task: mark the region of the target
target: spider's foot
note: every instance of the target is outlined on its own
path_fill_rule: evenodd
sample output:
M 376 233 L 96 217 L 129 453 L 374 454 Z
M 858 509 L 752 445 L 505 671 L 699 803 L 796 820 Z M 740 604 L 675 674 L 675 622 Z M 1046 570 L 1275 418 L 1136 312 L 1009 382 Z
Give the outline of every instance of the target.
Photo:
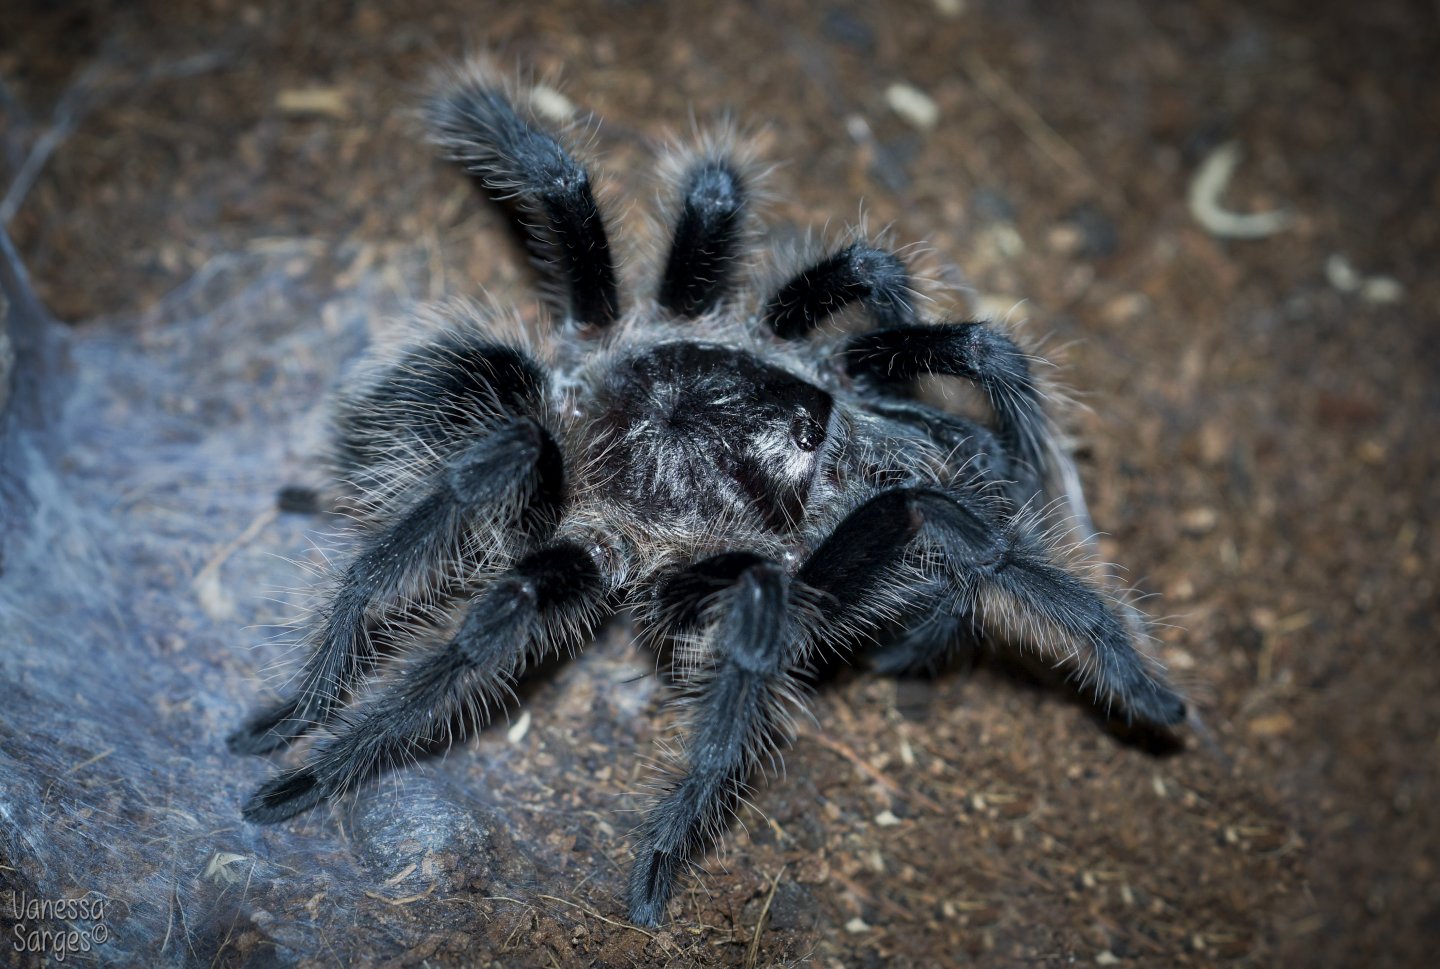
M 1133 715 L 1149 723 L 1163 727 L 1173 727 L 1185 722 L 1187 715 L 1187 705 L 1179 695 L 1167 686 L 1161 683 L 1148 679 L 1128 697 L 1127 708 Z
M 320 780 L 312 768 L 307 766 L 282 773 L 260 787 L 245 804 L 242 813 L 247 821 L 260 824 L 272 824 L 287 820 L 315 806 L 328 797 L 330 791 Z
M 642 851 L 642 858 L 637 861 L 631 873 L 629 892 L 629 920 L 637 926 L 652 927 L 659 925 L 664 915 L 664 911 L 673 891 L 679 859 L 672 853 L 652 850 L 647 853 Z
M 286 485 L 279 489 L 276 496 L 276 507 L 278 512 L 311 515 L 318 515 L 325 509 L 320 491 L 312 487 L 301 485 Z
M 232 753 L 257 755 L 270 753 L 288 746 L 305 733 L 308 728 L 307 722 L 299 717 L 298 704 L 293 700 L 280 703 L 258 713 L 227 738 L 227 747 Z

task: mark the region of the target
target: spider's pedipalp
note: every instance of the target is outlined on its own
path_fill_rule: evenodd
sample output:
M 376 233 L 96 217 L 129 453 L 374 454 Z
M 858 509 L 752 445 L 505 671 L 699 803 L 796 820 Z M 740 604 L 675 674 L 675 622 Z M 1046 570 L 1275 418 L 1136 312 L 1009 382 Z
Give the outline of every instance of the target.
M 744 222 L 749 190 L 737 166 L 723 155 L 716 154 L 699 157 L 681 176 L 681 201 L 669 253 L 658 292 L 658 301 L 665 310 L 684 318 L 695 318 L 714 308 L 725 298 L 736 269 L 743 259 L 742 245 Z
M 984 393 L 994 415 L 995 429 L 1021 486 L 1015 497 L 1022 503 L 1035 493 L 1054 493 L 1055 488 L 1069 495 L 1068 479 L 1074 474 L 1070 458 L 1060 445 L 1057 430 L 1045 407 L 1046 394 L 1034 375 L 1031 358 L 998 327 L 978 321 L 881 328 L 852 338 L 842 352 L 844 366 L 851 375 L 862 377 L 881 390 L 908 388 L 918 376 L 933 374 L 963 377 L 974 381 Z M 1088 515 L 1081 506 L 1075 509 L 1077 529 L 1089 531 Z
M 912 323 L 916 319 L 915 298 L 910 275 L 904 263 L 895 253 L 855 241 L 808 266 L 783 283 L 767 301 L 763 310 L 764 323 L 781 339 L 795 339 L 805 336 L 821 324 L 828 316 L 857 300 L 868 311 L 874 326 L 889 327 Z
M 558 650 L 578 631 L 589 631 L 602 615 L 609 584 L 588 548 L 568 540 L 532 552 L 475 598 L 453 640 L 408 664 L 391 687 L 351 715 L 333 738 L 317 746 L 306 765 L 277 775 L 255 792 L 243 810 L 248 821 L 273 824 L 306 810 L 399 761 L 447 728 L 449 720 L 478 696 L 485 716 L 491 704 L 509 691 L 525 662 Z
M 620 311 L 616 272 L 605 226 L 586 169 L 569 154 L 554 135 L 529 123 L 518 113 L 499 81 L 480 65 L 474 63 L 451 78 L 425 105 L 425 118 L 434 141 L 448 160 L 459 163 L 494 199 L 513 204 L 533 252 L 568 296 L 567 317 L 584 324 L 604 328 L 615 321 Z
M 773 755 L 789 738 L 788 708 L 799 692 L 791 674 L 799 667 L 802 646 L 790 613 L 790 579 L 782 566 L 745 553 L 730 553 L 697 563 L 672 581 L 663 595 L 680 615 L 692 615 L 709 599 L 714 631 L 714 662 L 710 668 L 689 673 L 694 694 L 686 743 L 687 773 L 649 809 L 644 820 L 629 883 L 630 919 L 638 925 L 658 925 L 681 870 L 723 830 L 727 815 L 738 807 L 748 774 L 762 758 Z

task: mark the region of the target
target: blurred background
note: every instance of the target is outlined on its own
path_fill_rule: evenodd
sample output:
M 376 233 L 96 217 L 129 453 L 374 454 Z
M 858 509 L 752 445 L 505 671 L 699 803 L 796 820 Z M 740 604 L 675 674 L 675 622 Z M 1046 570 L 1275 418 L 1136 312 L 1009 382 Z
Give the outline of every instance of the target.
M 104 893 L 107 939 L 84 957 L 105 965 L 1191 965 L 1420 966 L 1440 947 L 1440 670 L 1435 649 L 1440 217 L 1440 14 L 1433 3 L 1194 2 L 645 2 L 55 3 L 0 0 L 0 217 L 5 233 L 0 380 L 0 885 L 11 899 Z M 1015 322 L 1046 346 L 1084 406 L 1067 415 L 1103 548 L 1162 621 L 1156 653 L 1192 697 L 1201 721 L 1174 750 L 1128 738 L 1070 695 L 987 661 L 925 681 L 848 674 L 821 691 L 781 778 L 764 781 L 706 877 L 689 881 L 659 933 L 628 927 L 620 898 L 649 750 L 664 732 L 663 695 L 623 631 L 526 689 L 522 706 L 459 749 L 276 830 L 245 826 L 237 808 L 272 765 L 226 754 L 223 743 L 288 654 L 274 626 L 291 619 L 336 533 L 329 521 L 275 510 L 280 487 L 322 483 L 327 393 L 374 333 L 419 300 L 484 291 L 530 309 L 532 276 L 496 212 L 431 155 L 409 114 L 432 66 L 480 48 L 560 79 L 573 111 L 602 118 L 590 153 L 634 287 L 644 282 L 658 189 L 651 161 L 665 139 L 728 114 L 750 126 L 775 168 L 764 218 L 776 243 L 859 219 L 925 246 L 918 265 L 963 293 L 974 312 Z M 8 954 L 15 912 L 0 908 Z

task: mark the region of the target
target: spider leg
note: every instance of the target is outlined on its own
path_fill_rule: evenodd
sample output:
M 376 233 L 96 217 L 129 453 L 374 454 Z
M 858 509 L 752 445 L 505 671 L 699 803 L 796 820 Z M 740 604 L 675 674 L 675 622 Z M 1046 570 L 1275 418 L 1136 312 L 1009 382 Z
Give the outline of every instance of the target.
M 969 610 L 949 608 L 943 596 L 930 595 L 925 598 L 926 605 L 911 612 L 895 634 L 868 654 L 870 666 L 877 671 L 889 675 L 932 675 L 962 657 L 971 658 L 981 648 L 982 642 L 978 618 Z
M 677 876 L 692 855 L 712 842 L 742 798 L 746 777 L 762 757 L 774 755 L 789 733 L 787 710 L 800 689 L 791 674 L 800 665 L 802 646 L 791 623 L 790 580 L 781 566 L 749 553 L 729 553 L 694 565 L 671 583 L 661 598 L 669 601 L 671 617 L 683 628 L 713 616 L 713 666 L 692 673 L 693 702 L 686 745 L 688 772 L 646 813 L 629 882 L 630 919 L 637 925 L 658 925 L 675 886 Z
M 304 811 L 401 760 L 448 725 L 450 717 L 478 697 L 485 715 L 492 704 L 508 693 L 528 658 L 539 658 L 594 628 L 604 611 L 610 583 L 587 546 L 566 540 L 531 553 L 491 584 L 472 603 L 456 635 L 445 645 L 408 663 L 395 683 L 351 715 L 334 737 L 317 746 L 304 766 L 280 773 L 258 789 L 242 809 L 246 820 L 258 823 L 277 823 Z
M 807 267 L 785 282 L 767 301 L 763 313 L 764 322 L 782 339 L 795 339 L 807 335 L 831 314 L 856 301 L 861 302 L 877 326 L 892 327 L 912 323 L 916 317 L 909 273 L 904 264 L 894 253 L 857 242 L 840 249 Z
M 1000 440 L 990 428 L 962 416 L 944 411 L 920 401 L 897 398 L 875 398 L 864 401 L 862 406 L 869 412 L 921 431 L 935 444 L 946 450 L 946 463 L 956 475 L 966 480 L 966 487 L 985 494 L 1004 493 L 1004 485 L 1010 481 L 1011 460 Z
M 659 305 L 676 316 L 693 319 L 714 308 L 724 299 L 741 257 L 741 244 L 748 191 L 736 166 L 722 154 L 708 154 L 695 159 L 681 176 L 681 205 L 658 294 Z
M 974 322 L 896 326 L 869 332 L 853 338 L 842 352 L 847 372 L 885 389 L 905 388 L 916 378 L 930 373 L 964 377 L 976 382 L 987 397 L 994 415 L 995 429 L 1016 470 L 1030 479 L 1022 482 L 1030 493 L 1043 490 L 1040 486 L 1048 481 L 1059 485 L 1072 506 L 1076 529 L 1088 535 L 1091 528 L 1072 462 L 1058 442 L 1058 433 L 1045 408 L 1045 394 L 1033 376 L 1029 357 L 1008 337 L 995 326 Z M 1016 495 L 1022 503 L 1029 494 Z
M 1158 675 L 1132 643 L 1125 624 L 1090 586 L 1053 562 L 1037 538 L 1011 521 L 1002 523 L 961 496 L 930 489 L 896 489 L 878 494 L 847 516 L 798 571 L 797 580 L 834 596 L 830 620 L 842 623 L 856 618 L 861 604 L 894 585 L 891 594 L 899 594 L 902 584 L 891 578 L 907 545 L 918 538 L 939 555 L 940 563 L 951 580 L 956 609 L 974 611 L 988 629 L 1012 619 L 1029 632 L 1043 650 L 1077 662 L 1082 683 L 1120 704 L 1126 713 L 1158 725 L 1175 725 L 1185 718 L 1185 703 Z
M 459 163 L 481 186 L 499 200 L 511 201 L 519 211 L 521 227 L 541 264 L 557 278 L 568 299 L 569 318 L 598 328 L 610 325 L 620 313 L 616 274 L 603 219 L 592 192 L 589 174 L 551 134 L 533 126 L 520 115 L 498 84 L 479 70 L 466 71 L 428 101 L 424 113 L 434 141 L 448 160 Z
M 563 494 L 563 464 L 557 445 L 543 427 L 530 418 L 514 418 L 452 457 L 435 478 L 393 523 L 370 535 L 341 576 L 338 590 L 320 628 L 315 648 L 301 672 L 299 685 L 289 698 L 259 713 L 228 739 L 233 752 L 264 753 L 284 745 L 331 719 L 344 693 L 353 686 L 362 659 L 371 649 L 367 620 L 373 608 L 399 598 L 419 582 L 430 580 L 441 563 L 466 556 L 467 535 L 476 522 L 497 513 L 501 527 L 542 528 L 553 519 Z
M 392 489 L 397 460 L 406 467 L 420 464 L 428 454 L 453 454 L 486 430 L 498 416 L 543 415 L 547 375 L 540 365 L 522 350 L 497 342 L 483 333 L 489 322 L 459 306 L 439 331 L 395 358 L 368 383 L 340 397 L 337 403 L 335 455 L 341 474 L 358 494 L 383 494 Z

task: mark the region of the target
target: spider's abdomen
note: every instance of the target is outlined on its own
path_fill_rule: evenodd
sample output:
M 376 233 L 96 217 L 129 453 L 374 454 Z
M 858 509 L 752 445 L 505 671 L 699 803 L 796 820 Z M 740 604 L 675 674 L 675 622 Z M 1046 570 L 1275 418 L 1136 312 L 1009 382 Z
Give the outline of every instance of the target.
M 689 528 L 701 528 L 727 517 L 755 518 L 764 528 L 778 533 L 788 531 L 803 518 L 830 430 L 833 400 L 825 391 L 746 352 L 714 344 L 675 342 L 651 347 L 617 361 L 602 388 L 596 426 L 599 470 L 607 497 L 644 520 L 660 516 Z

